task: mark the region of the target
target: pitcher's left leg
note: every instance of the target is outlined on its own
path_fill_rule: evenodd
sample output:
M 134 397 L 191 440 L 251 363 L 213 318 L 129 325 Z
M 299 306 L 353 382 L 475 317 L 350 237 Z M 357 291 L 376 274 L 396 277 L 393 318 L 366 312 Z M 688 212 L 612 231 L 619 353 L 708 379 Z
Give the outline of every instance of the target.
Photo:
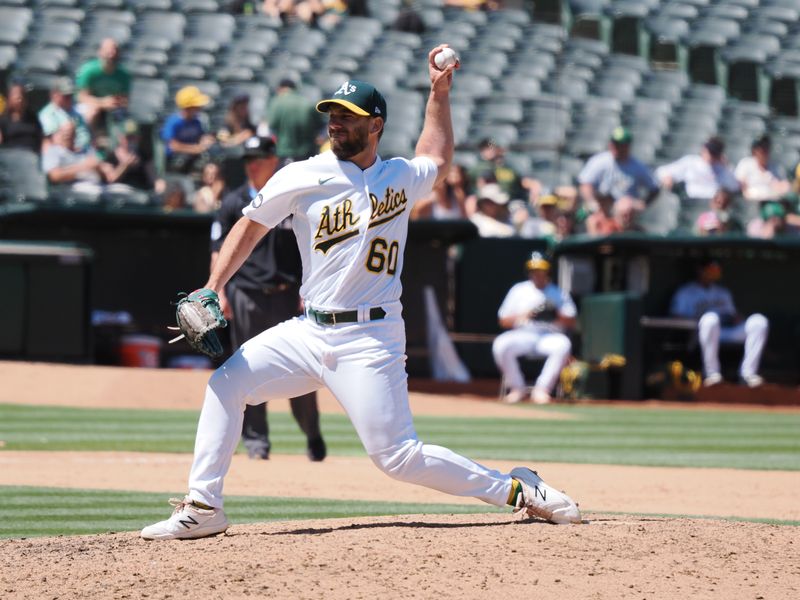
M 323 380 L 345 409 L 372 461 L 389 476 L 396 479 L 429 487 L 447 493 L 460 496 L 471 496 L 497 506 L 504 506 L 508 502 L 512 483 L 511 477 L 483 466 L 440 446 L 422 443 L 417 438 L 408 404 L 407 378 L 404 357 L 400 352 L 391 354 L 384 348 L 372 348 L 365 351 L 362 358 L 351 354 L 349 358 L 340 359 L 333 369 L 323 371 Z

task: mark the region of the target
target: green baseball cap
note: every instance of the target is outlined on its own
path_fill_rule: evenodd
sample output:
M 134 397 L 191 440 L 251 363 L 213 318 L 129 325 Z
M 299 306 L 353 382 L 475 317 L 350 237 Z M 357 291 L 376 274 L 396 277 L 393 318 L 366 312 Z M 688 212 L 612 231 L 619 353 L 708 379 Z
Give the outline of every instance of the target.
M 611 137 L 611 141 L 615 143 L 623 144 L 627 144 L 631 143 L 633 137 L 630 131 L 626 128 L 621 126 L 615 128 L 612 132 Z
M 778 202 L 766 202 L 761 206 L 762 219 L 768 219 L 772 217 L 782 217 L 786 216 L 786 210 L 782 203 Z
M 358 80 L 349 80 L 344 82 L 332 96 L 317 103 L 316 108 L 318 112 L 328 112 L 331 104 L 338 104 L 361 116 L 376 117 L 382 117 L 385 122 L 388 116 L 385 98 L 372 84 Z

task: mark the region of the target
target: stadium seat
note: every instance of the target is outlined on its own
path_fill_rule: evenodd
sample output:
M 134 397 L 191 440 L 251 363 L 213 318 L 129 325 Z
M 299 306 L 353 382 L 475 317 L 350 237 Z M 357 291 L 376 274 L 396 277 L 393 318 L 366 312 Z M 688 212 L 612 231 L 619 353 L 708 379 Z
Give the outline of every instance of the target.
M 800 116 L 800 63 L 779 58 L 766 64 L 764 71 L 764 78 L 763 85 L 765 89 L 762 93 L 767 96 L 768 107 L 778 115 Z
M 673 66 L 685 72 L 688 62 L 685 41 L 689 34 L 689 24 L 684 18 L 670 16 L 652 17 L 645 20 L 640 32 L 640 47 L 641 55 L 652 64 L 664 66 Z
M 47 184 L 45 176 L 39 166 L 39 155 L 26 150 L 10 148 L 4 148 L 0 145 L 0 201 L 10 202 L 43 201 L 47 199 Z

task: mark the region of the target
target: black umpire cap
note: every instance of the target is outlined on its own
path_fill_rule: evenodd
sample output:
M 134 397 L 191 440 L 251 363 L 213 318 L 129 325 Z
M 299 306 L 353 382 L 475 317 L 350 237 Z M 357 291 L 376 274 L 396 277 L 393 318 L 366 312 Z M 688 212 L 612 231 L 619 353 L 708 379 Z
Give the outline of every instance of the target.
M 268 158 L 276 155 L 276 145 L 274 140 L 270 137 L 265 137 L 253 136 L 244 141 L 244 151 L 243 156 L 245 159 L 252 158 Z

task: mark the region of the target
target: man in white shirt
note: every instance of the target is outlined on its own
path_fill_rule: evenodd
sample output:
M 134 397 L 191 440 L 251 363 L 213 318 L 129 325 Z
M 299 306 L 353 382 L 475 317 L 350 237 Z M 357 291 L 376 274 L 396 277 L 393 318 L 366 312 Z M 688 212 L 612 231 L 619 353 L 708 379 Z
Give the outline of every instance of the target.
M 771 141 L 768 135 L 764 135 L 754 141 L 751 146 L 751 156 L 743 157 L 736 166 L 735 175 L 741 186 L 743 195 L 746 200 L 761 202 L 780 199 L 790 191 L 791 187 L 782 168 L 775 162 L 771 160 Z
M 543 368 L 530 395 L 530 399 L 537 404 L 551 403 L 551 394 L 558 380 L 561 370 L 568 360 L 571 350 L 571 340 L 562 332 L 575 326 L 577 311 L 572 298 L 550 281 L 550 263 L 539 252 L 534 252 L 526 263 L 529 279 L 512 286 L 498 310 L 499 326 L 509 330 L 499 335 L 494 341 L 492 349 L 495 361 L 503 376 L 508 392 L 504 398 L 506 403 L 518 403 L 527 397 L 524 378 L 517 359 L 524 356 L 546 358 Z
M 711 137 L 703 146 L 699 155 L 691 154 L 683 157 L 674 162 L 659 167 L 654 174 L 664 188 L 670 189 L 677 183 L 684 184 L 687 197 L 692 200 L 710 201 L 720 186 L 732 193 L 739 192 L 739 184 L 724 157 L 724 143 L 718 137 Z
M 65 122 L 72 122 L 75 126 L 75 140 L 74 145 L 77 151 L 83 152 L 91 147 L 91 133 L 81 114 L 77 111 L 74 105 L 74 95 L 75 89 L 71 80 L 63 77 L 55 82 L 50 92 L 50 102 L 39 111 L 38 116 L 44 135 L 48 137 L 53 135 Z
M 740 376 L 743 382 L 750 387 L 756 387 L 763 384 L 763 378 L 757 374 L 770 323 L 764 315 L 756 313 L 743 320 L 736 310 L 730 290 L 716 283 L 721 279 L 722 272 L 719 263 L 709 260 L 698 265 L 696 280 L 686 283 L 675 292 L 671 302 L 670 312 L 673 316 L 698 320 L 698 333 L 702 354 L 705 377 L 703 385 L 710 386 L 723 382 L 719 358 L 719 342 L 744 343 L 744 357 L 740 367 Z
M 510 196 L 496 183 L 489 183 L 481 187 L 477 195 L 477 211 L 470 216 L 470 220 L 475 224 L 481 237 L 509 237 L 514 236 L 516 232 L 510 221 L 508 206 Z

